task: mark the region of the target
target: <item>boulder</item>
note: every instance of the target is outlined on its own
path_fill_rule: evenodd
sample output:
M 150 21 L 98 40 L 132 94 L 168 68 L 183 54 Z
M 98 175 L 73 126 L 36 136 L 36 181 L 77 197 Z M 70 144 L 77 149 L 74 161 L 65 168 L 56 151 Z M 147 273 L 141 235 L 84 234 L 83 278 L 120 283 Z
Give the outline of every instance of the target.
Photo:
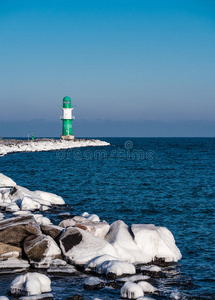
M 7 244 L 15 245 L 19 245 L 24 239 L 30 235 L 36 235 L 41 234 L 40 228 L 39 226 L 32 215 L 25 215 L 27 216 L 14 217 L 1 221 L 0 222 L 0 242 Z
M 16 184 L 12 179 L 1 173 L 0 174 L 0 187 L 12 187 L 16 186 Z
M 85 279 L 84 284 L 84 288 L 90 290 L 97 290 L 103 288 L 105 286 L 105 282 L 97 277 L 87 277 L 89 278 Z
M 61 251 L 54 240 L 49 236 L 44 235 L 40 234 L 41 235 L 36 235 L 27 237 L 24 241 L 23 246 L 24 251 L 30 262 L 33 266 L 38 267 L 49 267 L 51 260 L 57 258 L 61 258 Z
M 55 239 L 62 233 L 63 228 L 55 225 L 41 225 L 41 229 L 44 234 L 47 235 L 51 236 L 54 240 Z
M 2 257 L 6 257 L 7 256 L 3 255 L 4 254 L 16 252 L 18 252 L 18 256 L 21 257 L 22 255 L 22 249 L 19 247 L 7 244 L 0 242 L 0 260 L 2 255 Z M 11 258 L 11 255 L 10 256 Z
M 134 235 L 134 240 L 141 250 L 144 256 L 147 258 L 148 262 L 153 261 L 157 258 L 161 258 L 166 262 L 177 262 L 182 256 L 177 246 L 176 246 L 174 237 L 168 229 L 164 227 L 158 227 L 154 225 L 150 224 L 135 224 L 130 227 Z
M 19 272 L 24 271 L 30 267 L 29 263 L 27 261 L 23 260 L 21 260 L 15 257 L 11 257 L 6 260 L 1 261 L 0 266 L 0 273 L 7 274 Z
M 143 297 L 144 295 L 142 288 L 139 285 L 132 282 L 126 282 L 121 289 L 121 296 L 122 298 L 133 299 L 137 299 L 139 297 Z
M 111 245 L 106 241 L 100 238 L 96 237 L 90 233 L 79 228 L 67 227 L 58 240 L 62 251 L 64 255 L 68 262 L 72 263 L 79 265 L 85 265 L 90 260 L 100 255 L 107 254 L 114 256 L 117 256 L 116 252 L 112 245 Z
M 129 228 L 123 221 L 119 220 L 111 224 L 109 232 L 105 238 L 105 240 L 112 244 L 121 260 L 124 260 L 133 263 L 141 263 L 148 262 L 148 258 L 144 257 L 143 253 L 136 243 L 134 241 L 133 237 L 129 231 Z
M 11 294 L 20 295 L 39 295 L 43 293 L 50 292 L 51 290 L 51 281 L 46 275 L 38 273 L 34 272 L 36 273 L 29 273 L 22 275 L 18 276 L 12 281 L 11 286 Z

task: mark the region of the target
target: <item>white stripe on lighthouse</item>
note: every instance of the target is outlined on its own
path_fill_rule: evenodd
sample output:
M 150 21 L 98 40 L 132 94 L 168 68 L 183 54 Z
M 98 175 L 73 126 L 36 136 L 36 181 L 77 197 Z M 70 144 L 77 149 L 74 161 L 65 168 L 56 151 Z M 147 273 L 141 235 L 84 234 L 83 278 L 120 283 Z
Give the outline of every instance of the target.
M 63 111 L 64 111 L 63 116 L 64 119 L 72 119 L 72 109 L 69 108 L 67 109 L 64 108 Z

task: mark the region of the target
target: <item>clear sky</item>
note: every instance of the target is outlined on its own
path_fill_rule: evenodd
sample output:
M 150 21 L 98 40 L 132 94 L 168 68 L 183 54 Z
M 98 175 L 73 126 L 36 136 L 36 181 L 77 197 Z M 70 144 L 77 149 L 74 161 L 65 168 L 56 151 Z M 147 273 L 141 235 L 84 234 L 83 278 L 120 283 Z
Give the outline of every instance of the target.
M 92 121 L 100 119 L 120 122 L 142 120 L 174 122 L 179 121 L 215 121 L 215 0 L 209 0 L 111 0 L 25 0 L 12 0 L 8 1 L 0 0 L 0 121 L 9 121 L 43 119 L 53 121 L 59 118 L 61 113 L 58 107 L 65 95 L 70 96 L 77 107 L 74 113 L 78 120 Z

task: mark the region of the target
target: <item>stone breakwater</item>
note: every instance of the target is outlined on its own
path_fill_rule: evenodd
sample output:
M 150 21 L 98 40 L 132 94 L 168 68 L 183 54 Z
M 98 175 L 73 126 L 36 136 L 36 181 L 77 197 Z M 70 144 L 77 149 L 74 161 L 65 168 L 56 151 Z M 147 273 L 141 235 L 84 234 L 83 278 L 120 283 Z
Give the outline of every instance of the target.
M 181 253 L 175 243 L 173 235 L 167 228 L 155 226 L 151 224 L 133 224 L 129 226 L 120 219 L 111 224 L 100 220 L 99 216 L 85 212 L 80 216 L 70 216 L 64 213 L 65 219 L 58 224 L 54 224 L 42 214 L 54 206 L 65 205 L 64 201 L 60 196 L 42 191 L 31 191 L 18 185 L 7 176 L 0 174 L 0 206 L 1 210 L 0 217 L 0 273 L 25 273 L 15 278 L 11 284 L 10 294 L 23 299 L 52 299 L 50 276 L 55 275 L 84 276 L 82 288 L 90 290 L 102 289 L 108 287 L 118 290 L 119 296 L 129 299 L 145 299 L 143 294 L 159 295 L 161 292 L 156 284 L 155 278 L 165 278 L 165 273 L 162 269 L 162 264 L 176 262 L 181 258 Z M 69 297 L 69 299 L 84 299 L 80 296 Z M 177 293 L 172 298 L 179 297 Z
M 62 140 L 48 139 L 37 139 L 33 141 L 19 140 L 12 139 L 10 140 L 4 140 L 0 141 L 0 156 L 3 156 L 9 153 L 20 152 L 30 152 L 43 151 L 58 150 L 76 148 L 80 147 L 99 146 L 106 146 L 110 145 L 110 144 L 104 141 L 97 140 L 91 139 L 76 139 L 73 141 Z

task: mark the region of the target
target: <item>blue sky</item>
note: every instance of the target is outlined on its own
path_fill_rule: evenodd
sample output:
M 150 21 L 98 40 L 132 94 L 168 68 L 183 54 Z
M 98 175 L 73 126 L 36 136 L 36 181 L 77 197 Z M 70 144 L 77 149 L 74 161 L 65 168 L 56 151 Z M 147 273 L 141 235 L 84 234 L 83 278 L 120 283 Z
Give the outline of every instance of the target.
M 0 120 L 7 122 L 25 120 L 44 119 L 51 122 L 58 120 L 61 113 L 58 107 L 61 103 L 64 96 L 68 95 L 77 106 L 74 113 L 79 123 L 83 120 L 90 121 L 133 122 L 147 120 L 157 122 L 215 121 L 215 103 L 214 99 L 215 91 L 214 77 L 215 63 L 215 1 L 169 0 L 154 0 L 128 1 L 114 0 L 40 1 L 0 0 L 0 99 L 1 105 Z

